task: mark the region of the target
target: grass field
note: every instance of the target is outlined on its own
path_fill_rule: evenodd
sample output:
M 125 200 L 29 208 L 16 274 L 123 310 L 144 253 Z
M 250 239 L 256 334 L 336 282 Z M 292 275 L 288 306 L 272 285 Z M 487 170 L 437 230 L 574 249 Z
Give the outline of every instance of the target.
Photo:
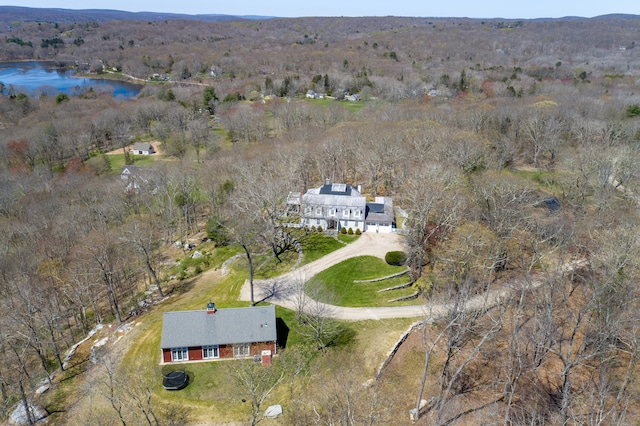
M 120 172 L 125 164 L 124 154 L 111 154 L 108 156 L 110 161 L 111 171 L 114 173 L 120 173 Z M 132 155 L 134 161 L 134 165 L 143 167 L 148 166 L 152 164 L 156 161 L 154 156 L 140 155 Z
M 320 301 L 340 306 L 361 307 L 397 306 L 421 304 L 419 299 L 409 301 L 388 303 L 388 300 L 409 295 L 414 291 L 410 288 L 386 292 L 377 292 L 380 290 L 409 282 L 408 276 L 402 276 L 377 282 L 363 283 L 356 283 L 355 280 L 367 280 L 385 277 L 405 270 L 405 267 L 392 266 L 373 256 L 363 256 L 346 260 L 320 273 L 311 279 L 307 286 L 307 292 L 317 296 Z

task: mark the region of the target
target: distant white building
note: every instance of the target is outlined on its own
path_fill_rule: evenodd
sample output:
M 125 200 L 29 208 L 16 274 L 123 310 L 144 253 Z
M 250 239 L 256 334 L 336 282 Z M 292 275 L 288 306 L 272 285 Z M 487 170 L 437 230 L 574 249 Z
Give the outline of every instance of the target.
M 136 155 L 151 155 L 155 153 L 155 151 L 153 147 L 150 143 L 146 143 L 138 142 L 136 143 L 135 143 L 132 149 L 132 153 Z

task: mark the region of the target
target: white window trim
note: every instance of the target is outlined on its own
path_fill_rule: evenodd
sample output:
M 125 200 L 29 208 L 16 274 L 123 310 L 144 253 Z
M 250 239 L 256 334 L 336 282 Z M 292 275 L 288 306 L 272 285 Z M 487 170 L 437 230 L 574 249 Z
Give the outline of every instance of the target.
M 305 214 L 311 214 L 312 211 L 312 207 L 308 206 L 306 206 L 305 209 Z
M 348 219 L 349 215 L 349 211 L 348 209 L 344 209 L 343 212 L 343 217 L 347 217 Z
M 202 347 L 202 351 L 203 359 L 215 359 L 219 358 L 219 346 L 217 345 L 211 345 L 209 346 L 204 346 Z M 214 355 L 208 357 L 207 352 L 211 351 Z
M 322 214 L 322 209 L 321 207 L 317 207 L 315 210 L 315 214 L 318 216 L 321 216 Z
M 188 348 L 186 347 L 182 347 L 178 348 L 172 348 L 171 351 L 171 356 L 172 362 L 181 361 L 188 361 L 189 359 Z
M 242 344 L 237 344 L 233 346 L 233 354 L 234 358 L 241 357 L 249 357 L 250 355 L 250 348 L 251 344 L 249 343 L 240 343 Z
M 354 212 L 354 216 L 356 217 L 360 217 L 361 215 L 361 211 L 358 209 L 357 208 Z
M 330 208 L 329 210 L 329 214 L 331 217 L 335 217 L 336 215 L 336 209 L 334 208 Z

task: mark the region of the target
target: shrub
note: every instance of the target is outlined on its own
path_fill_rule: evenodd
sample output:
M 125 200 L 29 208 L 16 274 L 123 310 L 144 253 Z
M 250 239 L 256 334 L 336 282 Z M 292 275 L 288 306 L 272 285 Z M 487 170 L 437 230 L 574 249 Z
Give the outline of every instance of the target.
M 320 226 L 317 227 L 317 232 L 321 233 L 323 230 L 324 229 Z
M 345 234 L 347 234 L 347 229 L 344 227 L 343 226 L 340 230 L 340 233 L 344 235 Z
M 361 235 L 361 231 L 358 227 L 355 232 L 356 235 Z
M 226 229 L 224 225 L 219 221 L 217 217 L 213 216 L 207 221 L 206 227 L 207 237 L 216 243 L 216 246 L 224 246 L 230 244 L 230 239 Z
M 348 234 L 350 235 L 354 235 L 352 234 L 354 233 L 352 228 L 349 228 L 348 230 Z
M 630 117 L 640 116 L 640 105 L 638 104 L 632 104 L 634 105 L 629 105 L 626 110 L 627 116 Z
M 391 251 L 386 253 L 385 257 L 385 261 L 390 265 L 399 266 L 404 265 L 407 259 L 406 253 L 402 251 Z
M 195 270 L 195 274 L 200 274 L 202 273 L 202 269 L 200 265 L 196 265 Z
M 315 225 L 311 225 L 311 232 L 316 232 L 316 227 Z

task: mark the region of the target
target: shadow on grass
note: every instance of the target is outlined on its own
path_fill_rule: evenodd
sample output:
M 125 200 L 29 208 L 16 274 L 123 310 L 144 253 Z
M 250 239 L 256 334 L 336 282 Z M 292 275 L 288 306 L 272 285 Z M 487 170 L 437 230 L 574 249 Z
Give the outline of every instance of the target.
M 173 294 L 180 295 L 189 292 L 193 288 L 198 277 L 192 278 L 180 281 L 174 284 L 172 288 L 166 293 L 169 294 Z
M 61 383 L 72 379 L 82 374 L 86 371 L 88 359 L 83 359 L 66 368 L 62 376 L 58 382 Z
M 288 337 L 290 329 L 282 319 L 278 317 L 276 320 L 277 340 L 277 344 L 279 348 L 285 349 L 287 344 Z
M 341 346 L 345 346 L 352 342 L 356 335 L 356 331 L 347 326 L 340 326 L 331 342 L 328 346 L 333 346 L 337 347 Z

